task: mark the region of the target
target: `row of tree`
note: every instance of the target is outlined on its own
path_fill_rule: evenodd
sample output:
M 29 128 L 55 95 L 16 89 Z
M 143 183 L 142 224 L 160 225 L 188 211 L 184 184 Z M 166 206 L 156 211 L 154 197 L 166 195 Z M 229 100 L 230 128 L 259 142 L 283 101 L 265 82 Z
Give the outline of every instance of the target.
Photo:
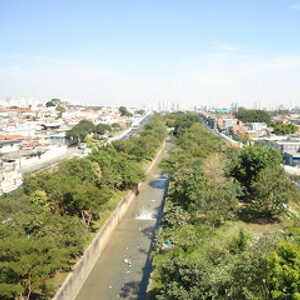
M 91 121 L 87 120 L 81 120 L 80 122 L 67 132 L 67 137 L 80 142 L 83 141 L 86 136 L 91 135 L 97 137 L 97 135 L 104 135 L 113 131 L 118 131 L 122 129 L 121 125 L 117 123 L 113 123 L 111 126 L 107 124 L 101 123 L 100 123 L 96 125 Z
M 297 132 L 298 131 L 298 127 L 294 124 L 293 123 L 287 124 L 282 123 L 284 122 L 272 122 L 269 113 L 263 110 L 250 110 L 242 108 L 239 108 L 239 110 L 235 115 L 235 117 L 239 120 L 243 121 L 244 123 L 259 122 L 263 122 L 267 124 L 269 126 L 273 126 L 273 133 L 277 135 L 282 135 L 293 134 Z
M 164 171 L 172 174 L 172 178 L 163 226 L 158 234 L 154 254 L 154 274 L 153 295 L 160 300 L 173 299 L 250 299 L 254 300 L 271 299 L 299 299 L 300 293 L 299 275 L 300 243 L 300 232 L 298 222 L 281 231 L 255 236 L 245 229 L 249 220 L 253 222 L 258 221 L 268 223 L 278 222 L 290 214 L 289 206 L 298 202 L 299 196 L 294 186 L 286 177 L 280 165 L 282 158 L 278 151 L 258 146 L 249 146 L 242 150 L 235 149 L 222 143 L 216 136 L 206 131 L 197 116 L 184 115 L 172 117 L 170 122 L 175 128 L 177 137 L 175 146 L 170 155 L 162 164 Z M 173 244 L 173 251 L 164 251 L 163 245 L 167 240 Z
M 5 195 L 0 200 L 0 298 L 4 300 L 19 299 L 49 299 L 57 288 L 54 284 L 56 273 L 69 271 L 76 258 L 82 254 L 90 232 L 98 229 L 95 221 L 100 218 L 101 211 L 109 204 L 109 200 L 115 192 L 128 189 L 145 179 L 144 164 L 153 157 L 166 133 L 166 128 L 161 120 L 160 116 L 154 116 L 146 126 L 140 136 L 126 141 L 118 141 L 99 150 L 93 150 L 91 154 L 85 158 L 68 160 L 61 163 L 56 171 L 52 173 L 47 172 L 27 175 L 24 181 L 24 187 L 14 193 Z
M 244 123 L 253 122 L 263 122 L 270 126 L 271 124 L 271 120 L 270 116 L 267 111 L 261 110 L 253 110 L 245 109 L 241 107 L 235 115 L 235 117 L 239 120 L 243 121 Z

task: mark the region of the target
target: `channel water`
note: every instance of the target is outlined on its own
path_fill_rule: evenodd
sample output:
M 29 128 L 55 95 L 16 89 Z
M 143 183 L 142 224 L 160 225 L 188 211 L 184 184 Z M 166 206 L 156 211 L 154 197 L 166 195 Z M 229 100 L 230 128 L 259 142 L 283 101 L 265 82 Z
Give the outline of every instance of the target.
M 152 267 L 150 257 L 151 247 L 154 240 L 155 232 L 159 227 L 162 218 L 163 204 L 164 197 L 168 187 L 168 178 L 161 175 L 161 170 L 157 167 L 162 158 L 167 155 L 167 151 L 165 151 L 155 165 L 148 177 L 148 181 L 144 185 L 111 238 L 103 252 L 79 293 L 75 300 L 96 300 L 136 299 L 145 300 L 147 296 L 147 286 Z M 170 142 L 167 145 L 167 149 L 173 146 Z

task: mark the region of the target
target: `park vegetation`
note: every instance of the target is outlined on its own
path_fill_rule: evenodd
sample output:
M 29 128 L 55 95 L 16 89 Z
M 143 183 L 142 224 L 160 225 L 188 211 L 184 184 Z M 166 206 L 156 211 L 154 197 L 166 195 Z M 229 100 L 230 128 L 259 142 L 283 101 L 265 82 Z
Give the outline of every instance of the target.
M 159 115 L 155 115 L 145 127 L 139 136 L 126 141 L 117 141 L 100 149 L 94 149 L 87 157 L 68 160 L 60 163 L 56 171 L 30 174 L 25 177 L 24 186 L 13 193 L 4 195 L 0 200 L 0 299 L 9 300 L 50 299 L 57 288 L 57 278 L 69 271 L 91 239 L 94 232 L 98 230 L 103 211 L 114 208 L 112 200 L 118 195 L 124 195 L 126 191 L 145 179 L 144 167 L 152 159 L 164 138 L 166 133 L 166 128 Z M 87 121 L 83 121 L 81 129 L 89 133 L 95 130 L 94 125 Z M 97 130 L 109 130 L 105 127 L 98 126 Z
M 273 129 L 273 133 L 277 135 L 282 135 L 293 134 L 297 132 L 298 131 L 298 127 L 293 123 L 285 124 L 281 122 L 276 122 Z
M 239 108 L 238 112 L 235 115 L 235 117 L 239 120 L 243 121 L 245 123 L 259 122 L 263 122 L 267 124 L 269 127 L 271 124 L 271 120 L 270 116 L 267 111 L 261 110 L 254 110 L 242 108 Z
M 237 300 L 300 299 L 300 226 L 297 211 L 299 196 L 294 184 L 287 178 L 281 166 L 282 157 L 277 150 L 254 145 L 239 149 L 227 146 L 217 137 L 204 129 L 198 116 L 194 115 L 173 115 L 168 117 L 167 123 L 175 130 L 174 147 L 169 156 L 161 164 L 164 172 L 172 174 L 162 227 L 158 232 L 152 255 L 154 268 L 151 293 L 151 299 L 166 300 L 230 299 Z

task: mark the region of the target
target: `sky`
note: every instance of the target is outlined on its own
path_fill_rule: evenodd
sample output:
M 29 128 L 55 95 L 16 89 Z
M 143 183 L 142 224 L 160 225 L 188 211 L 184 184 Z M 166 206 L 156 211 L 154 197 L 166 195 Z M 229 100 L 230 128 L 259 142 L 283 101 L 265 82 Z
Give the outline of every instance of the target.
M 184 105 L 211 105 L 228 106 L 234 101 L 245 107 L 259 101 L 264 104 L 286 104 L 292 102 L 300 105 L 300 0 L 110 0 L 0 0 L 0 99 L 20 97 L 34 97 L 43 102 L 55 98 L 67 99 L 72 102 L 86 102 L 94 105 L 109 104 L 151 105 L 160 101 L 180 103 Z

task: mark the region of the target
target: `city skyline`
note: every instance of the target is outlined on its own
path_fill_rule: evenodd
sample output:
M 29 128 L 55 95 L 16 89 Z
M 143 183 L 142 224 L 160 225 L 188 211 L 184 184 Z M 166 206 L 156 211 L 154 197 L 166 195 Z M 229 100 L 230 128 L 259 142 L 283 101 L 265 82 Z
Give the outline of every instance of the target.
M 293 102 L 297 105 L 300 101 L 300 91 L 298 85 L 300 78 L 300 42 L 297 31 L 300 26 L 300 1 L 277 0 L 257 1 L 215 1 L 211 3 L 204 1 L 142 1 L 84 1 L 45 2 L 35 1 L 0 1 L 1 6 L 0 19 L 2 46 L 0 50 L 0 101 L 9 96 L 15 98 L 19 96 L 31 96 L 43 102 L 55 97 L 87 102 L 95 105 L 106 103 L 127 103 L 141 105 L 163 101 L 170 102 L 177 102 L 183 105 L 199 105 L 208 103 L 212 105 L 227 106 L 234 102 L 247 106 L 253 106 L 256 101 L 268 105 L 278 105 Z

